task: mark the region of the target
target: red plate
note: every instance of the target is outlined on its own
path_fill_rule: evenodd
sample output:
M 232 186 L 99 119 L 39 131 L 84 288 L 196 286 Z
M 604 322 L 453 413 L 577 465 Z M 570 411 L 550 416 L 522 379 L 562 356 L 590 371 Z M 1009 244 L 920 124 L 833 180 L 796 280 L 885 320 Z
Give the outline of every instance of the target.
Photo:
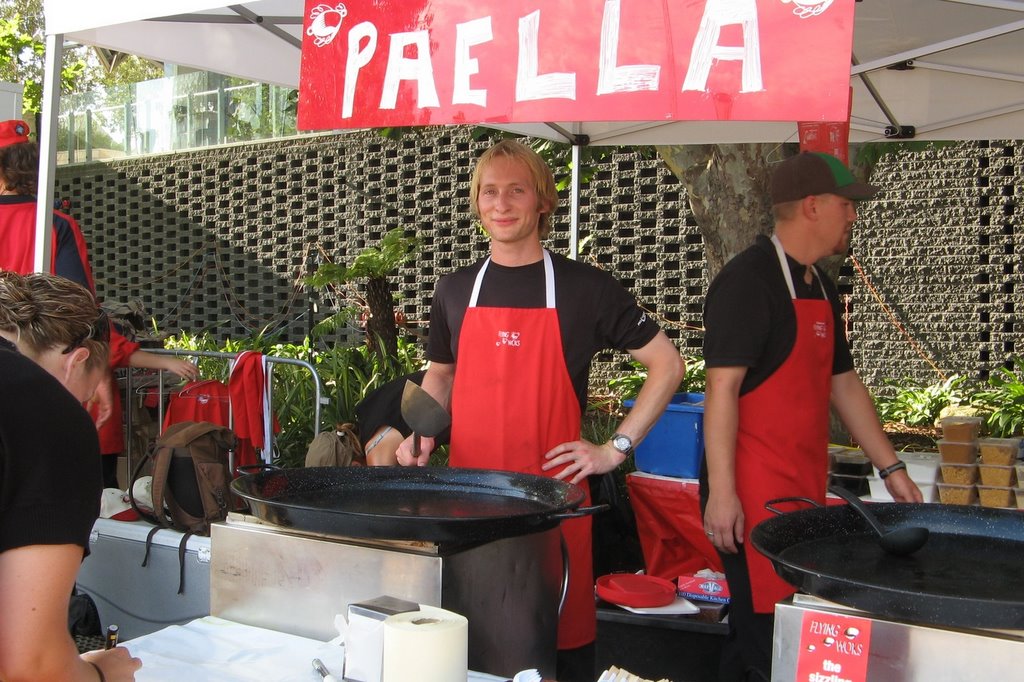
M 648 575 L 622 573 L 624 574 L 611 574 L 599 577 L 596 582 L 596 592 L 600 598 L 614 604 L 636 608 L 648 608 L 665 606 L 674 602 L 676 597 L 676 587 L 670 580 Z

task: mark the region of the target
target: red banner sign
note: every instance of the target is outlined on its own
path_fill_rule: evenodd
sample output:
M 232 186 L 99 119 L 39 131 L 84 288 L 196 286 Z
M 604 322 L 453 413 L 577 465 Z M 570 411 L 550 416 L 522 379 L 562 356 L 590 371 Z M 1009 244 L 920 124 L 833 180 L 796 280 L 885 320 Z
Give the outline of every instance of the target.
M 847 119 L 854 0 L 474 0 L 306 0 L 299 97 L 299 129 L 306 130 L 495 122 L 711 120 L 764 121 L 841 121 Z
M 800 648 L 797 659 L 798 665 L 795 680 L 801 682 L 866 682 L 870 648 L 872 623 L 870 619 L 819 611 L 804 612 L 801 629 Z

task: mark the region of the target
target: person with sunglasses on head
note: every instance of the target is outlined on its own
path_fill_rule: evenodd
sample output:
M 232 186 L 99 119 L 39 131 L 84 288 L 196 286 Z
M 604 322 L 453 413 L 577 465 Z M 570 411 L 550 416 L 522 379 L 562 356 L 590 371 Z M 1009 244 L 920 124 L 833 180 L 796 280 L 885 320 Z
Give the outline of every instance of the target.
M 37 145 L 29 139 L 29 126 L 23 120 L 0 121 L 0 269 L 26 274 L 34 268 L 36 205 L 39 157 Z M 49 271 L 81 284 L 95 294 L 95 286 L 84 237 L 76 221 L 65 213 L 55 210 L 53 214 L 53 250 Z M 120 397 L 110 375 L 100 385 L 90 410 L 98 427 L 106 487 L 118 487 L 116 472 L 117 457 L 124 447 Z M 115 330 L 111 333 L 110 352 L 110 369 L 129 367 L 167 370 L 189 381 L 199 378 L 196 365 L 183 359 L 143 351 L 138 344 L 127 339 Z
M 83 406 L 107 371 L 109 324 L 90 292 L 76 283 L 53 275 L 0 272 L 0 615 L 0 679 L 10 682 L 23 680 L 124 682 L 131 680 L 142 663 L 123 648 L 79 654 L 67 626 L 69 600 L 81 562 L 88 551 L 90 531 L 99 514 L 101 482 L 97 433 Z

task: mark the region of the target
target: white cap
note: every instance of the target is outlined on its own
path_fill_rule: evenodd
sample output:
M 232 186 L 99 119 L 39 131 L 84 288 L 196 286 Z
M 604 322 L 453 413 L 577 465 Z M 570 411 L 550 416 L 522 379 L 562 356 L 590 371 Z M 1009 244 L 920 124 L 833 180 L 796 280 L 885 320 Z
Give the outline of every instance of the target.
M 152 483 L 152 476 L 144 476 L 137 479 L 133 485 L 132 490 L 132 494 L 137 505 L 144 511 L 153 512 Z
M 133 521 L 139 518 L 138 514 L 131 506 L 127 493 L 116 488 L 107 488 L 102 491 L 100 513 L 100 517 L 121 521 Z

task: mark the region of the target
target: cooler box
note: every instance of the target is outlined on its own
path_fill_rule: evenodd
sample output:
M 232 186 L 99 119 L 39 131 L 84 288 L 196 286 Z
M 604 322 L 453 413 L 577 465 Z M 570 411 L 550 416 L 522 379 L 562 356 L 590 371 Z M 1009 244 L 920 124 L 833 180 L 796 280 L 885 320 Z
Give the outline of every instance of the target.
M 680 478 L 694 479 L 698 477 L 703 454 L 703 393 L 680 393 L 674 395 L 662 416 L 635 450 L 635 467 L 644 472 Z M 627 400 L 624 405 L 631 408 L 635 401 Z
M 186 623 L 210 613 L 210 537 L 191 536 L 187 541 L 184 562 L 185 578 L 183 594 L 178 594 L 179 580 L 179 546 L 183 533 L 161 528 L 154 536 L 147 566 L 141 567 L 144 558 L 146 537 L 154 526 L 144 521 L 125 522 L 101 518 L 96 521 L 90 539 L 90 554 L 82 563 L 77 579 L 79 589 L 94 599 L 103 627 L 118 624 L 120 639 L 126 640 L 160 630 L 169 625 Z

